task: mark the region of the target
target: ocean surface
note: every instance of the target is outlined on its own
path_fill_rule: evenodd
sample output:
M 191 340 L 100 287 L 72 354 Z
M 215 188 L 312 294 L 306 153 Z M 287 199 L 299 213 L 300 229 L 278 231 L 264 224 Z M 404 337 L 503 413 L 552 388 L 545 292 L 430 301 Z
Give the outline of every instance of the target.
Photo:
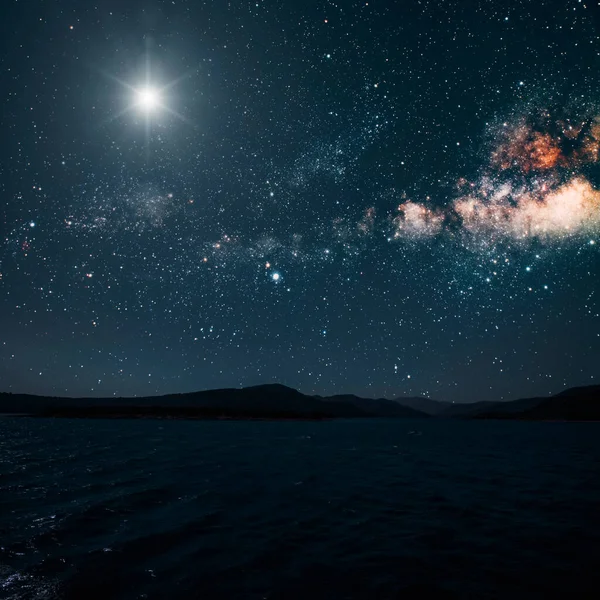
M 411 420 L 345 420 L 322 422 L 286 422 L 35 419 L 4 417 L 0 419 L 0 597 L 14 599 L 152 599 L 159 598 L 250 599 L 505 598 L 600 597 L 600 424 Z

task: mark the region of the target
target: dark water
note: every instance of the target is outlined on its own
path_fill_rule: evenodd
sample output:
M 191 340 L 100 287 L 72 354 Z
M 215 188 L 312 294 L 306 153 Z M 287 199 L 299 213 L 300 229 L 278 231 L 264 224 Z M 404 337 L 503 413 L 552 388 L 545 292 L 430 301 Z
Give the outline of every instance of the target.
M 356 598 L 505 598 L 600 597 L 600 424 L 418 421 L 251 422 L 111 421 L 0 418 L 0 598 L 130 599 L 139 598 L 331 599 Z

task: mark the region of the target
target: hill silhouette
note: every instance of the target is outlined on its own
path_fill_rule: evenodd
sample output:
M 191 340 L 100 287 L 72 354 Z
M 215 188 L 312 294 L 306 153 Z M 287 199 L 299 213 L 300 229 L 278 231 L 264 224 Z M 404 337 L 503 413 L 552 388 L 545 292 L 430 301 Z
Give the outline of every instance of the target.
M 452 404 L 438 414 L 439 416 L 446 417 L 474 417 L 485 414 L 498 413 L 498 414 L 515 413 L 525 410 L 534 406 L 548 398 L 546 397 L 536 397 L 534 398 L 527 398 L 510 401 L 483 401 L 472 403 L 456 403 Z
M 393 400 L 389 400 L 384 398 L 372 399 L 363 398 L 355 395 L 348 394 L 344 395 L 336 395 L 321 398 L 327 402 L 352 405 L 364 412 L 378 417 L 399 418 L 422 418 L 430 416 L 423 411 L 404 406 Z
M 514 419 L 529 420 L 600 420 L 600 386 L 586 386 L 567 389 L 551 397 L 535 397 L 502 402 L 484 401 L 469 404 L 451 403 L 419 397 L 398 398 L 391 400 L 383 398 L 371 399 L 349 394 L 325 397 L 308 395 L 281 384 L 267 384 L 243 388 L 228 388 L 159 396 L 112 398 L 73 398 L 0 393 L 0 413 L 48 416 L 99 417 L 222 418 L 324 419 L 333 418 L 426 418 L 432 416 L 448 418 Z
M 504 403 L 505 406 L 494 405 L 489 411 L 483 411 L 473 415 L 477 418 L 490 419 L 544 420 L 577 421 L 600 421 L 600 386 L 585 386 L 568 389 L 548 398 L 533 398 Z
M 0 413 L 23 413 L 42 416 L 99 417 L 226 418 L 303 418 L 321 419 L 326 418 L 405 417 L 424 417 L 428 415 L 396 405 L 391 401 L 384 400 L 378 401 L 353 397 L 340 397 L 324 398 L 307 395 L 281 384 L 269 384 L 242 388 L 229 388 L 160 396 L 117 398 L 75 398 L 51 397 L 4 393 L 0 394 Z
M 427 397 L 418 396 L 416 397 L 398 397 L 393 399 L 393 401 L 406 407 L 429 414 L 433 416 L 441 414 L 452 406 L 449 402 L 427 398 Z

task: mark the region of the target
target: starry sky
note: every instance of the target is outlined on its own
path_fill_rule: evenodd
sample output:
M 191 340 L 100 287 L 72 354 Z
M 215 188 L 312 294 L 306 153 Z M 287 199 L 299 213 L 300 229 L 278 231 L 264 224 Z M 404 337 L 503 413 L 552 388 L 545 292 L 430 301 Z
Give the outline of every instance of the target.
M 552 393 L 570 386 L 598 383 L 600 350 L 600 8 L 598 0 L 230 1 L 172 0 L 4 0 L 0 32 L 0 390 L 74 396 L 145 395 L 279 382 L 311 394 L 355 393 L 367 396 L 423 395 L 454 401 L 497 400 Z

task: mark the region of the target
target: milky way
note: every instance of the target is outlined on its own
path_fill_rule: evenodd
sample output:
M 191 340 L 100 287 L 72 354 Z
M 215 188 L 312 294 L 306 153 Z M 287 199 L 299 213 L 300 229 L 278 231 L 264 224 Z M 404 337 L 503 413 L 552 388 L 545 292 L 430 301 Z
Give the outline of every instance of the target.
M 462 178 L 457 186 L 463 193 L 443 209 L 436 209 L 423 203 L 403 202 L 398 206 L 398 216 L 394 217 L 395 238 L 437 235 L 445 229 L 457 230 L 492 241 L 505 236 L 519 242 L 535 238 L 549 240 L 597 233 L 600 222 L 600 193 L 580 171 L 585 167 L 600 160 L 600 117 L 582 118 L 559 122 L 559 133 L 554 136 L 548 131 L 532 128 L 527 115 L 520 118 L 518 124 L 504 122 L 490 156 L 489 168 L 482 167 L 483 174 L 472 183 Z
M 584 3 L 559 3 L 551 10 L 533 2 L 311 5 L 255 3 L 138 3 L 117 12 L 108 0 L 90 6 L 62 0 L 51 10 L 40 2 L 10 8 L 3 28 L 2 195 L 0 267 L 0 379 L 2 389 L 43 393 L 110 395 L 159 393 L 277 381 L 315 393 L 353 392 L 371 395 L 424 394 L 457 400 L 493 399 L 551 392 L 595 380 L 600 346 L 598 289 L 600 230 L 600 174 L 599 37 L 593 15 Z M 151 89 L 158 95 L 140 97 L 140 91 Z

